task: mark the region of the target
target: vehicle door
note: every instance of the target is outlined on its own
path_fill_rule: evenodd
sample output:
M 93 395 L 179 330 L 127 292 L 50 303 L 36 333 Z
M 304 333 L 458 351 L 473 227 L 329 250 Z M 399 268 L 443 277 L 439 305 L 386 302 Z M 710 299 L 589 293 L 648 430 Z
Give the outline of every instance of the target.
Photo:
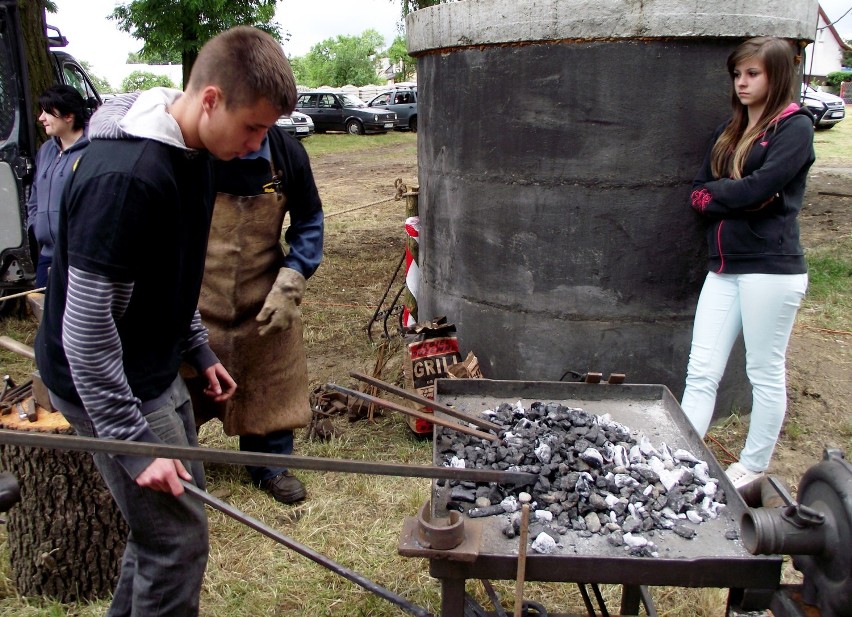
M 32 179 L 33 168 L 34 120 L 31 113 L 30 94 L 27 86 L 29 82 L 17 5 L 13 2 L 0 2 L 0 296 L 26 289 L 32 288 L 35 276 L 34 261 L 26 228 L 26 208 L 27 188 Z M 0 310 L 9 303 L 0 303 Z
M 398 91 L 393 93 L 392 103 L 387 108 L 396 113 L 398 123 L 403 124 L 407 124 L 408 120 L 416 111 L 416 94 L 412 91 Z
M 53 60 L 56 73 L 57 82 L 70 85 L 78 91 L 86 102 L 87 106 L 92 112 L 98 108 L 102 103 L 101 97 L 94 86 L 91 79 L 73 57 L 63 52 L 57 52 L 55 51 L 51 53 Z
M 345 130 L 345 115 L 342 105 L 334 94 L 329 93 L 319 94 L 318 105 L 319 113 L 322 117 L 329 130 Z
M 297 99 L 296 110 L 309 116 L 310 116 L 314 123 L 316 132 L 324 132 L 326 129 L 321 125 L 319 112 L 317 108 L 317 104 L 318 94 L 301 94 Z

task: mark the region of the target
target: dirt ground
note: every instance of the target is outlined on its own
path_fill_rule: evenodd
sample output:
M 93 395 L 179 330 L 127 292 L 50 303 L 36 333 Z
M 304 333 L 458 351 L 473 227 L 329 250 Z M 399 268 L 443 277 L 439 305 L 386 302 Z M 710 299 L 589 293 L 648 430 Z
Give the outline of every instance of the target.
M 773 458 L 771 470 L 795 485 L 807 468 L 821 459 L 824 447 L 828 445 L 844 449 L 848 456 L 852 454 L 852 414 L 848 406 L 852 392 L 852 333 L 820 330 L 803 324 L 801 318 L 794 330 L 788 352 L 788 412 L 783 433 Z M 822 246 L 852 232 L 852 167 L 824 167 L 817 162 L 811 172 L 803 211 L 800 217 L 802 240 L 806 249 Z
M 393 195 L 393 183 L 398 177 L 409 187 L 417 184 L 416 153 L 412 145 L 394 146 L 394 151 L 354 158 L 351 154 L 327 155 L 314 159 L 313 166 L 327 214 L 326 260 L 310 284 L 315 291 L 314 305 L 336 303 L 348 311 L 346 319 L 362 319 L 366 325 L 385 291 L 404 248 L 404 201 L 391 201 L 362 207 Z M 820 460 L 826 445 L 852 452 L 852 417 L 847 406 L 852 392 L 850 350 L 852 339 L 849 332 L 824 331 L 800 321 L 794 330 L 788 354 L 788 416 L 770 470 L 787 481 L 794 490 L 805 471 Z M 808 248 L 816 248 L 852 232 L 852 167 L 820 166 L 819 161 L 812 169 L 801 222 L 803 244 Z M 320 334 L 307 342 L 311 378 L 318 383 L 331 380 L 345 380 L 350 369 L 371 369 L 372 348 L 359 343 L 363 333 L 353 338 L 342 331 L 324 335 Z M 731 460 L 726 451 L 737 453 L 745 440 L 747 425 L 734 417 L 711 431 L 711 448 L 723 464 Z M 351 259 L 366 252 L 374 258 L 364 269 L 352 268 Z M 393 381 L 394 362 L 401 362 L 401 357 L 391 360 L 391 368 L 384 373 L 387 380 Z M 398 277 L 391 286 L 391 298 L 403 281 Z M 373 325 L 374 334 L 382 335 L 381 321 Z M 311 323 L 309 300 L 306 323 Z M 349 342 L 345 351 L 339 346 L 342 341 Z

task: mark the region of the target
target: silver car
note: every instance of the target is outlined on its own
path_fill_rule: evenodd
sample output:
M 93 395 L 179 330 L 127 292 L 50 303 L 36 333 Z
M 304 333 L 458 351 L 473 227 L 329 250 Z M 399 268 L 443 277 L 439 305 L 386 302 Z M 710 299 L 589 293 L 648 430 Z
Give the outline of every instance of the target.
M 294 110 L 291 114 L 282 116 L 276 121 L 276 124 L 295 137 L 300 140 L 312 135 L 315 131 L 315 126 L 313 121 L 310 116 Z
M 413 132 L 417 131 L 418 116 L 417 111 L 417 88 L 412 88 L 396 89 L 379 94 L 369 102 L 369 106 L 388 110 L 396 113 L 396 118 L 395 129 L 407 129 Z
M 816 129 L 829 129 L 841 121 L 845 118 L 845 103 L 843 99 L 830 93 L 819 91 L 808 85 L 802 84 L 802 104 L 806 107 L 814 114 Z

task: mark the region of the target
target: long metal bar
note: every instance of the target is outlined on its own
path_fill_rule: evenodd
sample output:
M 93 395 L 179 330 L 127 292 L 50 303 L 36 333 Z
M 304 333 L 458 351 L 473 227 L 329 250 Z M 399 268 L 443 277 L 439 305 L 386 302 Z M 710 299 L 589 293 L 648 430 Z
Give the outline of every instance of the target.
M 535 483 L 537 476 L 531 473 L 390 463 L 381 463 L 365 461 L 247 452 L 220 449 L 125 441 L 0 429 L 0 444 L 129 455 L 157 458 L 196 460 L 213 463 L 267 467 L 280 467 L 324 471 L 405 477 L 416 477 L 481 482 L 494 482 L 502 484 L 523 486 Z
M 445 414 L 475 425 L 486 430 L 492 430 L 498 433 L 506 428 L 496 424 L 473 416 L 437 402 L 431 399 L 405 389 L 364 374 L 352 370 L 349 375 L 358 380 L 386 391 L 411 401 L 431 408 L 440 411 Z
M 328 383 L 326 387 L 385 408 L 390 409 L 442 426 L 473 436 L 490 441 L 499 442 L 500 438 L 495 435 L 483 432 L 455 422 L 436 417 L 432 414 L 427 414 L 395 403 L 386 399 L 377 397 L 355 390 L 334 384 Z
M 323 555 L 283 534 L 259 520 L 254 518 L 231 505 L 213 496 L 189 482 L 181 480 L 185 490 L 195 498 L 283 545 L 308 558 L 325 568 L 341 576 L 380 597 L 398 606 L 408 613 L 420 617 L 432 617 L 432 614 L 425 609 L 409 602 L 400 596 Z

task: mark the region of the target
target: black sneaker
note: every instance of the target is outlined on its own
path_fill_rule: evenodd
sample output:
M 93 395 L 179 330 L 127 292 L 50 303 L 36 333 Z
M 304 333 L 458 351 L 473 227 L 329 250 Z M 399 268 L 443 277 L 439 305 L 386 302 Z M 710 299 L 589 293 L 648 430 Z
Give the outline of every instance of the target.
M 269 480 L 264 483 L 263 488 L 271 494 L 273 498 L 282 503 L 288 504 L 295 503 L 306 498 L 306 489 L 300 480 L 288 471 L 280 474 Z

